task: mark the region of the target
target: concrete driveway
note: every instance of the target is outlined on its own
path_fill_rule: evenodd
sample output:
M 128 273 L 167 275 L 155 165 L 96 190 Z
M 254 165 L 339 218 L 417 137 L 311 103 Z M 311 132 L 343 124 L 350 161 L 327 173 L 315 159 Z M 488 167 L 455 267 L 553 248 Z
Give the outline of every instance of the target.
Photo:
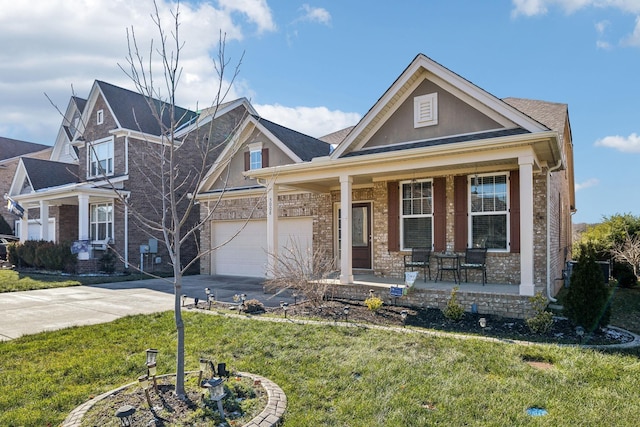
M 0 294 L 0 312 L 2 316 L 0 323 L 0 341 L 10 340 L 24 335 L 76 326 L 95 324 L 109 322 L 128 315 L 143 314 L 172 310 L 174 306 L 173 283 L 160 279 L 151 279 L 138 281 L 110 283 L 105 284 L 5 293 Z M 232 302 L 235 294 L 246 294 L 248 299 L 257 299 L 269 307 L 278 307 L 281 301 L 294 302 L 287 291 L 278 295 L 264 293 L 261 278 L 197 275 L 184 277 L 182 294 L 187 295 L 187 304 L 193 304 L 195 298 L 206 300 L 205 288 L 209 287 L 218 301 Z

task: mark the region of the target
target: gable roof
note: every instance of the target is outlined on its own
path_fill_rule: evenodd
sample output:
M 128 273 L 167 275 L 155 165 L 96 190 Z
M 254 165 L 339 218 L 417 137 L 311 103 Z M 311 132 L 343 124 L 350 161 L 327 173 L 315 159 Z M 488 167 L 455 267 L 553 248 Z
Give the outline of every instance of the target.
M 78 182 L 78 166 L 73 164 L 23 157 L 21 160 L 34 191 L 57 186 Z
M 423 54 L 418 54 L 414 59 L 347 136 L 336 148 L 331 157 L 335 159 L 341 157 L 349 152 L 358 150 L 363 147 L 369 137 L 377 131 L 386 121 L 402 104 L 419 84 L 425 80 L 430 80 L 464 102 L 481 112 L 504 128 L 508 129 L 520 127 L 530 132 L 538 132 L 549 131 L 547 127 L 448 69 Z
M 22 156 L 28 154 L 52 148 L 50 146 L 18 140 L 2 137 L 0 137 L 0 161 Z
M 157 112 L 162 112 L 162 128 L 158 121 L 154 116 L 153 112 L 148 103 L 148 98 L 136 92 L 113 85 L 102 81 L 96 80 L 95 84 L 103 95 L 105 100 L 109 106 L 119 127 L 157 136 L 162 135 L 170 124 L 171 118 L 169 112 L 170 105 L 162 101 L 152 98 L 151 100 Z M 175 106 L 174 112 L 178 127 L 192 120 L 197 116 L 196 112 L 181 107 Z
M 512 106 L 537 121 L 545 125 L 550 129 L 558 131 L 562 136 L 568 115 L 568 108 L 567 104 L 519 98 L 508 97 L 503 99 L 504 102 Z
M 315 157 L 319 157 L 328 155 L 330 151 L 330 146 L 328 143 L 285 127 L 255 115 L 253 117 L 303 161 L 309 161 Z
M 355 126 L 350 126 L 348 127 L 329 134 L 317 138 L 329 144 L 336 145 L 342 142 L 347 136 Z

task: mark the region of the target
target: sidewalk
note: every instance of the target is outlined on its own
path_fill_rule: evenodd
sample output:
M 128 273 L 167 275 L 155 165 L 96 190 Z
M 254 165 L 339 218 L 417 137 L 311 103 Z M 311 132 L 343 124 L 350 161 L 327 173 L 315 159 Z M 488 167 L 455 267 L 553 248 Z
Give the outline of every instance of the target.
M 25 335 L 71 327 L 109 322 L 128 315 L 143 314 L 173 310 L 174 305 L 173 284 L 161 279 L 150 279 L 138 281 L 110 283 L 104 284 L 7 293 L 0 294 L 0 310 L 2 317 L 0 324 L 0 341 L 10 340 Z M 206 299 L 205 288 L 209 287 L 218 301 L 233 302 L 233 295 L 243 293 L 247 295 L 247 299 L 259 299 L 265 306 L 276 307 L 281 301 L 294 302 L 287 294 L 275 295 L 263 293 L 262 279 L 224 276 L 184 276 L 182 294 L 187 295 L 187 303 L 191 305 L 196 297 L 203 301 Z

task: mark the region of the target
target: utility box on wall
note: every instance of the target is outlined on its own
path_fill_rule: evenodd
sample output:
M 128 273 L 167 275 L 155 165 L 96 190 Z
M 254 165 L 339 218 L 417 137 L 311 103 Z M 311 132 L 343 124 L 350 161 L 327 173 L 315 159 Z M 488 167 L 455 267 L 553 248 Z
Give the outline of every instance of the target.
M 154 254 L 158 252 L 158 240 L 156 239 L 149 239 L 148 244 L 149 249 L 148 253 L 150 253 Z

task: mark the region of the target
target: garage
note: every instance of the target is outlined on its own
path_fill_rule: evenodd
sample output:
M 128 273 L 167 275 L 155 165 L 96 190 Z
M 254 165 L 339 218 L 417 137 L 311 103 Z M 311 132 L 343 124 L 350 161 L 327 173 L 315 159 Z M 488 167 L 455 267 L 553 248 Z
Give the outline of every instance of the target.
M 265 277 L 265 273 L 268 256 L 266 250 L 267 245 L 266 234 L 266 220 L 252 220 L 248 222 L 242 221 L 213 221 L 211 225 L 213 248 L 230 241 L 211 254 L 212 274 L 255 277 Z M 280 247 L 290 246 L 293 241 L 302 248 L 311 248 L 313 231 L 313 221 L 311 217 L 301 217 L 297 218 L 281 218 L 278 223 L 278 242 Z M 237 236 L 233 237 L 238 232 Z

